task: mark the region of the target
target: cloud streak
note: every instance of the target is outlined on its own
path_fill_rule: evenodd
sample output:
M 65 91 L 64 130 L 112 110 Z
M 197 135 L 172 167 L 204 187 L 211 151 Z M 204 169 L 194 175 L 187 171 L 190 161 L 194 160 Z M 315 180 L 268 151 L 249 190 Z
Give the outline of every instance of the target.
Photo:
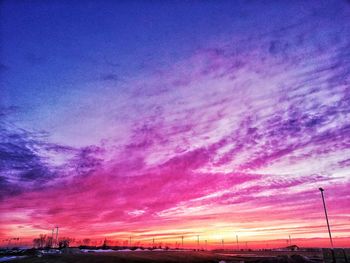
M 100 75 L 102 81 L 65 94 L 53 120 L 44 118 L 40 124 L 47 127 L 48 133 L 31 132 L 17 127 L 7 120 L 5 110 L 0 113 L 2 142 L 0 150 L 1 192 L 2 235 L 16 235 L 25 228 L 27 237 L 59 224 L 67 235 L 120 238 L 125 238 L 131 233 L 144 241 L 155 235 L 173 241 L 181 235 L 191 236 L 199 234 L 209 239 L 232 238 L 237 232 L 248 241 L 269 239 L 282 240 L 290 233 L 308 246 L 307 238 L 322 238 L 314 245 L 324 245 L 325 232 L 318 187 L 325 187 L 335 238 L 342 244 L 349 240 L 350 195 L 347 190 L 350 186 L 349 168 L 350 140 L 350 91 L 349 86 L 350 66 L 350 31 L 347 25 L 350 9 L 339 2 L 327 13 L 327 7 L 305 6 L 307 12 L 293 23 L 267 24 L 267 30 L 261 33 L 253 30 L 211 42 L 210 47 L 200 48 L 175 63 L 137 74 L 118 83 L 119 75 L 109 71 Z

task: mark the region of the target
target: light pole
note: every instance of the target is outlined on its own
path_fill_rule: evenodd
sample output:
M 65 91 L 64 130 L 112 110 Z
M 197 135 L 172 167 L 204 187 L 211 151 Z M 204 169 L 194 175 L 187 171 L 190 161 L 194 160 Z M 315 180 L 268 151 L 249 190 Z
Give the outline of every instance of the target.
M 54 248 L 55 247 L 54 238 L 54 227 L 52 230 L 51 246 L 51 248 Z
M 59 227 L 58 226 L 54 227 L 56 228 L 56 239 L 55 243 L 57 247 L 59 247 L 58 238 L 58 231 Z
M 331 233 L 330 226 L 329 224 L 327 211 L 325 202 L 324 197 L 324 193 L 323 195 L 324 190 L 323 188 L 319 188 L 319 189 L 321 193 L 323 204 L 324 209 L 325 213 L 326 220 L 328 229 L 329 235 L 331 246 L 333 249 L 333 243 Z

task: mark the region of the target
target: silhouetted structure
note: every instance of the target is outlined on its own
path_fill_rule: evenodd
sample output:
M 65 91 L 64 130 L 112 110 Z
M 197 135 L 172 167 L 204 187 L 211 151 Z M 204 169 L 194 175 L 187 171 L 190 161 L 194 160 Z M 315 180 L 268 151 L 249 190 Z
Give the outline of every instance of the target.
M 328 217 L 325 201 L 323 191 L 324 193 L 324 189 L 323 188 L 319 188 L 319 189 L 321 193 L 323 203 L 325 214 L 327 224 L 329 235 L 331 246 L 333 249 L 333 243 L 331 233 Z

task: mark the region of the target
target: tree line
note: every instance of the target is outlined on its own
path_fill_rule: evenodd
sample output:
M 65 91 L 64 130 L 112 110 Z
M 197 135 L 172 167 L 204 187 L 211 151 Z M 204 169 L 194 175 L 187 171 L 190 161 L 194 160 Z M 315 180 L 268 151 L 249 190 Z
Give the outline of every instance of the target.
M 69 247 L 69 244 L 74 241 L 74 239 L 67 237 L 63 237 L 58 240 L 58 244 L 55 244 L 55 240 L 50 236 L 44 235 L 45 234 L 40 234 L 38 238 L 34 238 L 33 240 L 33 244 L 34 248 L 51 248 L 55 247 L 62 248 Z

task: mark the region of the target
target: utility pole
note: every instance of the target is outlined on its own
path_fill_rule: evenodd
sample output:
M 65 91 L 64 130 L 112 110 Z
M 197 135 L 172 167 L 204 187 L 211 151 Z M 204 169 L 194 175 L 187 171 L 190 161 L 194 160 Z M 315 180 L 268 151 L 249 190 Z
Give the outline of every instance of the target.
M 332 249 L 333 247 L 333 243 L 331 233 L 328 217 L 325 201 L 323 191 L 324 193 L 324 189 L 323 188 L 319 188 L 319 189 L 321 193 L 323 204 L 326 220 L 329 234 L 329 236 Z
M 199 251 L 199 235 L 197 235 L 197 245 Z
M 58 247 L 58 231 L 59 227 L 57 225 L 56 227 L 56 244 Z
M 153 246 L 154 248 L 155 241 L 154 237 L 153 240 Z
M 184 245 L 184 236 L 181 236 L 182 242 L 182 249 Z
M 208 250 L 207 245 L 207 240 L 205 240 L 205 249 Z
M 236 235 L 236 240 L 237 246 L 237 250 L 239 250 L 239 244 L 238 239 L 238 235 Z
M 292 245 L 291 236 L 289 234 L 289 241 L 290 247 Z
M 51 244 L 51 248 L 53 248 L 55 246 L 54 241 L 54 227 L 52 230 Z
M 222 247 L 223 251 L 225 247 L 224 244 L 224 239 L 222 239 Z
M 131 248 L 131 235 L 129 238 L 129 245 Z

